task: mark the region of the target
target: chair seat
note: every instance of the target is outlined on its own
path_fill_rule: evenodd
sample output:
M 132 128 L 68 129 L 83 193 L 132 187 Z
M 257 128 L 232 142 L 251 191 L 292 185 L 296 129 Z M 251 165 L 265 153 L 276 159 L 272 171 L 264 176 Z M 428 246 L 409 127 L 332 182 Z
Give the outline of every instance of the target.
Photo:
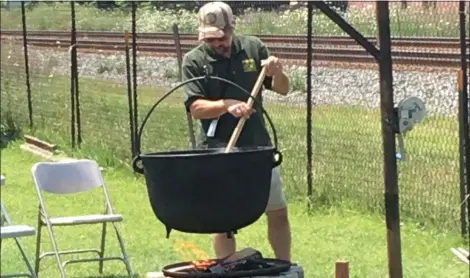
M 49 218 L 52 225 L 70 225 L 89 224 L 109 222 L 118 222 L 123 220 L 123 217 L 119 214 L 112 214 L 108 215 L 102 214 L 98 214 L 94 215 L 75 216 L 61 217 L 53 217 Z
M 1 238 L 7 238 L 22 237 L 35 235 L 35 228 L 25 225 L 12 225 L 10 226 L 5 226 L 1 227 Z

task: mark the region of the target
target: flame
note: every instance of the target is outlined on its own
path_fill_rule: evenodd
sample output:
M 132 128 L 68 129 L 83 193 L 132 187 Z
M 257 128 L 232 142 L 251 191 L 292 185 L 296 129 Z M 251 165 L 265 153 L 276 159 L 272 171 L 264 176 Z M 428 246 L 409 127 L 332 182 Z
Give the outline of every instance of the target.
M 217 264 L 217 262 L 213 260 L 196 260 L 191 262 L 194 266 L 196 269 L 201 270 L 203 271 L 208 269 L 208 268 L 213 266 Z
M 211 259 L 209 255 L 198 247 L 193 241 L 177 240 L 175 246 L 177 250 L 182 256 L 185 261 L 189 261 L 193 264 L 196 269 L 203 271 L 218 263 Z M 194 260 L 195 257 L 198 260 Z
M 197 258 L 197 260 L 209 260 L 210 256 L 205 252 L 198 247 L 193 241 L 178 240 L 177 239 L 175 248 L 176 248 L 178 252 L 182 255 L 183 260 L 187 261 L 191 261 L 195 258 Z

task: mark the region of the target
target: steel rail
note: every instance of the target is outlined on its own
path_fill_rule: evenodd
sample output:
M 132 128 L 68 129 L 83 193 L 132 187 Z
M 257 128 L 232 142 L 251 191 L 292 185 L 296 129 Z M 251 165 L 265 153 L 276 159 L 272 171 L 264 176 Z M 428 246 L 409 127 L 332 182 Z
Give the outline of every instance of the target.
M 431 49 L 420 51 L 403 49 L 392 51 L 392 56 L 395 64 L 406 65 L 444 67 L 458 67 L 461 59 L 460 53 L 450 51 L 453 49 L 447 48 L 446 51 L 438 52 L 430 52 Z M 364 49 L 351 47 L 347 45 L 342 45 L 343 47 L 333 47 L 326 45 L 318 45 L 314 44 L 313 51 L 313 56 L 315 60 L 327 62 L 372 63 L 376 62 Z M 117 31 L 113 35 L 119 35 L 116 40 L 105 40 L 87 39 L 82 37 L 77 39 L 77 48 L 82 49 L 101 51 L 124 51 L 124 40 Z M 273 54 L 283 59 L 295 60 L 302 61 L 306 59 L 306 45 L 299 44 L 295 45 L 279 45 L 267 43 L 270 49 Z M 173 42 L 169 40 L 167 42 L 155 40 L 156 41 L 148 41 L 137 40 L 137 50 L 141 52 L 160 54 L 166 56 L 174 56 L 175 52 L 175 47 Z M 35 31 L 47 35 L 35 37 L 28 37 L 27 43 L 32 46 L 52 48 L 70 48 L 70 38 L 51 38 L 51 32 Z M 2 32 L 2 41 L 8 40 L 13 41 L 21 41 L 22 37 L 3 31 Z M 181 42 L 182 53 L 185 53 L 197 45 L 198 41 L 194 40 L 193 42 Z M 63 31 L 60 36 L 69 36 L 70 33 Z M 93 32 L 93 34 L 98 34 L 99 32 Z M 105 34 L 110 32 L 100 32 Z M 344 41 L 346 38 L 340 38 Z
M 460 42 L 458 38 L 450 37 L 392 37 L 392 45 L 396 47 L 415 47 L 438 48 L 454 48 L 458 49 L 460 46 Z M 266 43 L 272 43 L 307 44 L 307 39 L 305 35 L 256 35 Z M 313 36 L 313 44 L 340 45 L 358 45 L 354 40 L 347 36 Z M 78 31 L 76 37 L 93 38 L 105 38 L 109 39 L 122 40 L 125 32 L 86 31 Z M 27 35 L 31 37 L 70 37 L 69 31 L 28 31 Z M 173 33 L 136 33 L 137 39 L 160 40 L 173 40 Z M 1 36 L 22 36 L 22 31 L 16 30 L 0 30 Z M 180 40 L 197 41 L 197 35 L 190 33 L 181 33 Z M 365 37 L 373 43 L 377 41 L 375 37 Z
M 424 52 L 402 50 L 398 51 L 392 51 L 393 56 L 416 58 L 441 59 L 457 59 L 461 57 L 459 53 L 447 52 Z M 352 56 L 368 55 L 366 51 L 362 49 L 342 48 L 335 48 L 313 47 L 313 51 L 316 53 L 325 53 L 343 56 L 354 55 Z M 96 40 L 77 40 L 78 47 L 81 48 L 92 46 L 95 48 L 99 48 L 103 46 L 109 46 L 112 48 L 124 49 L 124 42 Z M 174 42 L 138 42 L 137 45 L 138 49 L 152 49 L 156 51 L 160 49 L 166 50 L 167 49 L 174 50 Z M 41 44 L 44 45 L 56 46 L 63 45 L 68 47 L 71 41 L 63 39 L 29 38 L 28 43 L 35 45 Z M 272 52 L 282 53 L 293 52 L 305 56 L 306 46 L 301 47 L 283 46 L 274 45 L 269 47 Z M 181 43 L 182 50 L 187 51 L 196 46 L 198 44 L 185 43 Z

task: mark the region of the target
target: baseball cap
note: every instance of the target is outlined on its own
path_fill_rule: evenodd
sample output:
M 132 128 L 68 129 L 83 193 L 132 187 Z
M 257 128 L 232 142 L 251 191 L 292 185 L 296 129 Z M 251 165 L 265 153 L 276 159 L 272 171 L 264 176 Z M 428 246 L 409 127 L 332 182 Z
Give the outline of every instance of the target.
M 229 5 L 223 2 L 216 1 L 214 2 L 210 2 L 201 7 L 198 13 L 199 29 L 199 40 L 206 38 L 221 38 L 224 36 L 224 32 L 228 27 L 235 28 L 235 19 L 232 10 Z

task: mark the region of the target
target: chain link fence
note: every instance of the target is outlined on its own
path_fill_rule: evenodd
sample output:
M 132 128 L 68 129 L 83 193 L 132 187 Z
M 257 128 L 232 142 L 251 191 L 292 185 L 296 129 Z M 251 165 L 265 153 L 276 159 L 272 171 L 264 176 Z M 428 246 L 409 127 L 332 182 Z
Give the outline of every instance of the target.
M 28 132 L 70 149 L 72 140 L 81 147 L 74 150 L 109 163 L 120 161 L 128 163 L 136 150 L 132 148 L 140 124 L 153 104 L 180 81 L 178 50 L 184 54 L 196 45 L 197 20 L 195 11 L 206 1 L 152 2 L 141 1 L 134 13 L 132 3 L 122 2 L 110 7 L 109 1 L 75 4 L 75 20 L 78 44 L 77 53 L 78 82 L 73 81 L 71 59 L 71 3 L 37 3 L 26 6 L 27 31 L 61 31 L 68 36 L 28 34 L 33 127 L 30 131 L 22 39 L 2 39 L 2 125 L 9 119 Z M 264 95 L 265 106 L 277 129 L 280 148 L 285 157 L 282 170 L 289 200 L 304 199 L 307 194 L 308 161 L 307 144 L 307 82 L 312 82 L 312 128 L 314 205 L 339 205 L 383 212 L 383 158 L 378 71 L 375 61 L 324 14 L 315 9 L 313 19 L 313 70 L 311 80 L 307 81 L 306 53 L 307 11 L 305 3 L 290 1 L 228 1 L 237 17 L 237 33 L 257 35 L 268 45 L 272 54 L 282 59 L 291 84 L 288 96 L 281 96 L 267 90 Z M 460 66 L 458 6 L 451 2 L 401 2 L 390 3 L 391 28 L 393 39 L 395 102 L 410 96 L 422 97 L 428 108 L 428 118 L 405 137 L 407 160 L 398 162 L 401 203 L 403 214 L 422 224 L 434 223 L 453 230 L 460 227 L 460 208 L 458 94 L 456 88 L 456 69 Z M 141 137 L 141 152 L 192 148 L 190 129 L 197 133 L 197 121 L 187 115 L 183 105 L 183 92 L 178 90 L 159 105 L 149 118 Z M 331 1 L 330 5 L 344 19 L 378 46 L 374 3 L 369 2 Z M 17 7 L 2 7 L 2 30 L 22 30 L 21 9 Z M 79 114 L 72 111 L 72 102 L 79 99 Z M 133 30 L 136 34 L 136 52 L 132 49 Z M 78 97 L 72 98 L 71 88 L 78 87 Z M 128 40 L 129 55 L 126 60 L 126 31 Z
M 414 36 L 423 37 L 420 48 L 405 44 L 394 47 L 394 51 L 404 53 L 411 50 L 419 53 L 416 57 L 410 56 L 410 67 L 405 66 L 397 68 L 394 72 L 394 78 L 395 98 L 397 102 L 409 96 L 417 96 L 424 100 L 427 106 L 428 112 L 427 120 L 410 133 L 405 140 L 405 146 L 409 153 L 409 160 L 399 163 L 399 172 L 402 209 L 406 214 L 415 216 L 418 223 L 424 225 L 430 222 L 442 226 L 452 227 L 457 230 L 460 226 L 460 222 L 465 220 L 460 217 L 462 200 L 459 194 L 459 135 L 459 93 L 457 89 L 457 74 L 456 69 L 437 67 L 432 69 L 430 65 L 426 71 L 412 66 L 425 59 L 433 61 L 442 59 L 446 56 L 452 56 L 456 66 L 460 66 L 460 48 L 459 33 L 460 27 L 458 14 L 459 10 L 458 2 L 421 1 L 404 5 L 396 3 L 391 10 L 394 18 L 392 36 L 398 39 Z M 440 46 L 436 44 L 434 38 L 453 38 Z
M 0 69 L 1 74 L 0 79 L 1 103 L 0 107 L 1 111 L 0 115 L 1 119 L 1 142 L 2 146 L 9 140 L 18 135 L 17 130 L 21 127 L 30 126 L 28 108 L 28 97 L 26 87 L 26 82 L 25 57 L 22 49 L 21 42 L 17 42 L 13 40 L 2 40 L 0 47 Z M 21 27 L 21 16 L 14 21 L 19 21 L 17 24 Z
M 459 139 L 457 71 L 460 66 L 458 3 L 435 2 L 428 5 L 416 2 L 408 2 L 406 8 L 400 2 L 390 2 L 390 24 L 392 35 L 392 55 L 394 59 L 394 96 L 396 105 L 407 97 L 414 96 L 421 98 L 427 104 L 428 114 L 426 120 L 406 135 L 404 140 L 407 159 L 398 161 L 401 210 L 404 217 L 412 217 L 419 225 L 436 224 L 441 227 L 458 230 L 462 221 L 459 190 Z M 379 73 L 375 64 L 370 64 L 359 54 L 365 51 L 359 46 L 350 46 L 348 60 L 326 66 L 315 59 L 313 82 L 313 98 L 314 184 L 318 199 L 333 204 L 383 212 L 383 156 L 380 108 Z M 346 21 L 379 47 L 374 2 L 350 2 L 346 11 L 339 13 Z M 342 36 L 347 35 L 322 14 L 315 14 L 314 29 L 317 36 Z M 336 46 L 331 42 L 325 46 L 318 46 L 318 52 L 331 52 Z M 439 63 L 446 55 L 452 59 L 446 67 Z

